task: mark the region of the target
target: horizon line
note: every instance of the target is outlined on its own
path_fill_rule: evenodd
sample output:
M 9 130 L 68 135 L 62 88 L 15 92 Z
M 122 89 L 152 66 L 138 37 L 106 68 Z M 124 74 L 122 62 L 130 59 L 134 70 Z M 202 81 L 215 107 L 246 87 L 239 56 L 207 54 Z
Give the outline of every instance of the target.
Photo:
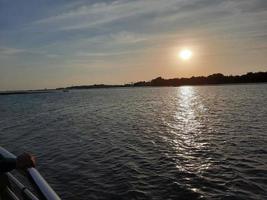
M 180 77 L 166 78 L 166 79 L 161 76 L 155 77 L 154 79 L 143 81 L 145 80 L 141 80 L 134 82 L 118 84 L 108 84 L 102 83 L 96 84 L 98 83 L 92 84 L 88 84 L 74 85 L 62 87 L 49 88 L 35 89 L 29 89 L 11 90 L 0 90 L 0 92 L 12 92 L 29 91 L 38 91 L 55 90 L 64 89 L 74 87 L 81 87 L 85 86 L 89 87 L 92 86 L 102 86 L 113 87 L 117 87 L 130 86 L 135 84 L 136 83 L 145 82 L 147 83 L 158 78 L 162 78 L 163 80 L 182 79 L 189 79 L 193 78 L 204 77 L 206 78 L 212 75 L 219 74 L 221 74 L 226 77 L 233 76 L 233 77 L 238 76 L 243 76 L 248 74 L 251 73 L 255 74 L 256 73 L 267 73 L 267 71 L 261 71 L 253 72 L 249 71 L 251 72 L 245 72 L 247 73 L 233 75 L 233 74 L 226 75 L 222 73 L 218 72 L 219 73 L 214 73 L 207 75 L 206 76 L 202 75 L 187 77 Z

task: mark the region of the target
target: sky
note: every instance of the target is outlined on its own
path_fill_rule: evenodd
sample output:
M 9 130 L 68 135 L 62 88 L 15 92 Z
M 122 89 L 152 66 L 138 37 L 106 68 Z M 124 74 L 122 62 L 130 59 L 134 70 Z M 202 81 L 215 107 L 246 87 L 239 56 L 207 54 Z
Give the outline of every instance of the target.
M 243 74 L 248 72 L 267 71 L 267 0 L 261 0 L 74 0 L 0 0 L 0 90 L 40 89 L 62 87 L 76 85 L 103 84 L 122 84 L 139 81 L 150 80 L 159 76 L 166 78 L 199 76 L 220 73 L 227 75 Z M 184 48 L 190 49 L 193 53 L 192 59 L 185 61 L 178 58 L 179 51 Z

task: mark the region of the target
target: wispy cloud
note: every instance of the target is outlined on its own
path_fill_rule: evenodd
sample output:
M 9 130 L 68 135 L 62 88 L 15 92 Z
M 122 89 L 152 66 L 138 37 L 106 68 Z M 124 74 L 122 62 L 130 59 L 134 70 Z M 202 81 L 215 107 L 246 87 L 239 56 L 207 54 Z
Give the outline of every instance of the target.
M 7 56 L 17 55 L 23 53 L 28 51 L 24 49 L 11 48 L 7 47 L 6 47 L 0 47 L 0 55 L 9 55 Z
M 5 47 L 0 47 L 0 56 L 9 56 L 7 57 L 14 56 L 12 57 L 19 56 L 23 56 L 27 55 L 36 56 L 43 56 L 51 58 L 55 58 L 61 56 L 57 54 L 48 53 L 50 52 L 40 51 L 24 49 L 15 48 Z
M 100 26 L 111 23 L 127 21 L 135 18 L 148 17 L 150 16 L 156 18 L 179 20 L 179 17 L 191 16 L 192 14 L 197 15 L 208 13 L 212 13 L 213 18 L 217 18 L 221 15 L 235 15 L 239 12 L 241 13 L 266 11 L 267 5 L 266 1 L 260 0 L 230 0 L 226 1 L 216 0 L 192 0 L 188 1 L 182 0 L 165 0 L 127 1 L 119 0 L 108 3 L 97 3 L 79 6 L 63 11 L 56 15 L 41 19 L 32 24 L 36 26 L 49 26 L 51 27 L 50 31 L 67 31 L 87 29 Z M 142 23 L 141 19 L 138 23 Z
M 92 5 L 84 5 L 69 11 L 67 11 L 57 15 L 40 20 L 36 21 L 35 24 L 39 25 L 48 24 L 53 25 L 57 24 L 57 30 L 72 30 L 89 28 L 93 26 L 101 25 L 113 22 L 115 21 L 126 20 L 131 17 L 139 17 L 145 14 L 154 13 L 160 13 L 170 9 L 180 1 L 178 0 L 169 0 L 165 1 L 159 0 L 149 0 L 145 1 L 116 1 L 109 3 L 96 3 Z

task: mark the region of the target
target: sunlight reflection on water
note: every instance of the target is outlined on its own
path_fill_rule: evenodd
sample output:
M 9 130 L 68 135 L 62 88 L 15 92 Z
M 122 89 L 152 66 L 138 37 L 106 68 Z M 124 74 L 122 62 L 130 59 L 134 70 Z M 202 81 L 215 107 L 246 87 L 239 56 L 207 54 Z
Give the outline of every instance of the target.
M 208 148 L 209 143 L 205 140 L 203 140 L 203 137 L 207 138 L 207 133 L 203 132 L 203 128 L 207 126 L 201 115 L 203 115 L 205 111 L 205 108 L 198 93 L 196 92 L 197 88 L 190 86 L 183 87 L 177 88 L 177 109 L 174 116 L 175 121 L 171 126 L 173 130 L 172 133 L 176 135 L 175 139 L 171 142 L 174 144 L 174 149 L 177 151 L 178 155 L 183 157 L 184 162 L 178 159 L 176 167 L 182 171 L 192 172 L 202 174 L 203 170 L 207 170 L 212 164 L 209 158 L 204 160 L 198 156 L 199 152 Z M 197 189 L 192 188 L 193 191 Z

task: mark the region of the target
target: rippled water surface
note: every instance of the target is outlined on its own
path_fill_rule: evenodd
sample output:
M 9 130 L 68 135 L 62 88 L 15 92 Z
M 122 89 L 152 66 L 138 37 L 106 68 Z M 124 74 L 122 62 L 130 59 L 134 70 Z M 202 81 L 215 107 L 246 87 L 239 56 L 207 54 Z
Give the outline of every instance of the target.
M 138 88 L 79 90 L 66 93 L 61 92 L 44 94 L 0 96 L 0 145 L 17 154 L 25 150 L 30 151 L 37 155 L 39 170 L 63 199 L 99 200 L 104 199 L 151 199 L 155 200 L 182 199 L 267 199 L 267 84 L 244 85 L 184 87 L 170 88 Z

